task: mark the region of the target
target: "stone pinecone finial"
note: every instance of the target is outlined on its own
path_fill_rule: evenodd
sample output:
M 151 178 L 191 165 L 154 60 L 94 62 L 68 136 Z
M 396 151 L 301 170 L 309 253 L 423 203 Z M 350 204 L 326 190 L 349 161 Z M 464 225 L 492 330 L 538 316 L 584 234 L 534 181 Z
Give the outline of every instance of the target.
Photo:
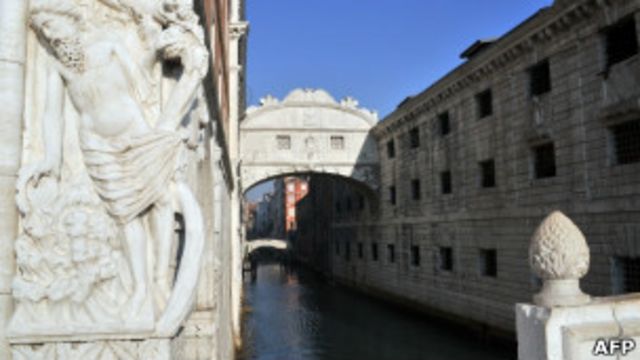
M 542 291 L 534 297 L 534 302 L 538 305 L 550 307 L 555 306 L 572 306 L 587 303 L 591 298 L 580 290 L 579 281 L 588 271 L 590 258 L 589 249 L 585 238 L 581 231 L 569 218 L 559 211 L 554 211 L 544 219 L 535 232 L 531 240 L 529 251 L 529 259 L 531 268 L 544 282 Z

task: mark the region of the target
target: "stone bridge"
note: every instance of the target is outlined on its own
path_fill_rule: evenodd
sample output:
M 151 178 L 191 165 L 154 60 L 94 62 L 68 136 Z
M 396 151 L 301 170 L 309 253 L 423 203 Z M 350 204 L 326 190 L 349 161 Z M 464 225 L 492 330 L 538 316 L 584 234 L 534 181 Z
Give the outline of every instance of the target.
M 256 250 L 263 248 L 269 248 L 281 250 L 286 250 L 290 248 L 290 244 L 288 241 L 280 239 L 258 239 L 254 240 L 249 240 L 245 242 L 245 256 L 249 255 Z
M 348 97 L 337 103 L 325 90 L 298 89 L 293 91 L 282 101 L 269 96 L 261 100 L 260 106 L 249 108 L 240 126 L 240 170 L 242 186 L 244 191 L 263 181 L 278 177 L 299 174 L 324 174 L 338 176 L 354 181 L 373 191 L 378 190 L 379 172 L 377 145 L 368 132 L 377 122 L 377 113 L 358 107 L 358 101 Z

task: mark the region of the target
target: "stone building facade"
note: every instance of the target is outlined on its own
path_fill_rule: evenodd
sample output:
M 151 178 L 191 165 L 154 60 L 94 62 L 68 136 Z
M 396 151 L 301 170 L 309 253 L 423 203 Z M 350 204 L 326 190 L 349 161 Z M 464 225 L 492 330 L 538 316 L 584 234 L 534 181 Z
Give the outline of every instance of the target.
M 580 226 L 591 248 L 591 268 L 581 284 L 586 292 L 597 296 L 640 291 L 640 101 L 640 57 L 637 44 L 640 37 L 640 1 L 555 1 L 498 39 L 477 42 L 462 54 L 468 60 L 418 95 L 409 97 L 371 131 L 378 144 L 381 177 L 377 200 L 357 207 L 358 196 L 343 183 L 325 184 L 311 180 L 309 202 L 317 188 L 331 187 L 332 203 L 319 218 L 331 223 L 327 264 L 335 279 L 446 316 L 466 320 L 507 333 L 514 333 L 514 303 L 527 301 L 540 287 L 541 280 L 531 275 L 528 264 L 528 242 L 537 224 L 552 210 L 562 210 Z M 317 199 L 316 209 L 328 200 Z
M 240 253 L 237 153 L 238 121 L 244 110 L 244 71 L 247 28 L 242 0 L 205 0 L 190 2 L 83 0 L 0 0 L 0 105 L 4 108 L 0 154 L 0 230 L 0 359 L 83 359 L 87 358 L 166 359 L 232 359 L 238 334 Z M 159 199 L 147 202 L 150 212 L 136 211 L 121 216 L 124 206 L 109 192 L 125 184 L 131 189 L 130 199 L 156 198 L 177 188 L 180 209 L 172 209 Z M 144 228 L 120 230 L 139 220 L 147 223 L 146 216 L 161 208 L 180 221 L 164 232 L 150 220 Z M 144 159 L 159 154 L 176 163 L 177 170 L 148 163 L 118 157 L 121 140 L 129 141 L 122 153 L 151 145 L 133 158 Z M 48 231 L 53 231 L 64 268 L 53 262 L 28 263 L 28 255 L 47 254 Z M 129 115 L 146 135 L 155 134 L 138 144 L 136 136 L 116 129 Z M 61 141 L 58 168 L 38 170 L 39 162 L 54 156 L 48 143 Z M 112 128 L 82 128 L 79 119 L 99 124 L 106 115 L 112 120 Z M 105 113 L 103 105 L 118 99 L 127 102 L 118 106 L 118 116 Z M 131 241 L 157 246 L 155 256 L 149 256 Z M 57 116 L 66 123 L 63 131 L 57 133 L 49 128 Z M 91 106 L 87 105 L 83 86 L 95 86 Z M 163 280 L 175 275 L 167 294 L 159 294 Z M 133 276 L 137 283 L 119 288 L 117 281 Z M 169 241 L 169 257 L 161 253 L 161 238 Z M 139 313 L 134 311 L 138 293 L 143 295 Z M 136 278 L 148 266 L 155 274 Z M 148 291 L 130 293 L 141 285 L 144 281 Z M 156 138 L 172 139 L 175 149 Z M 55 275 L 50 279 L 41 277 L 48 269 Z M 165 256 L 169 271 L 159 269 Z M 136 174 L 119 183 L 121 174 Z M 61 227 L 40 225 L 55 220 Z M 86 321 L 86 313 L 91 313 L 93 321 Z M 60 99 L 63 104 L 45 105 Z M 173 324 L 164 330 L 163 321 Z M 78 81 L 92 75 L 92 81 Z M 108 55 L 95 49 L 109 50 Z M 69 48 L 55 48 L 61 43 Z

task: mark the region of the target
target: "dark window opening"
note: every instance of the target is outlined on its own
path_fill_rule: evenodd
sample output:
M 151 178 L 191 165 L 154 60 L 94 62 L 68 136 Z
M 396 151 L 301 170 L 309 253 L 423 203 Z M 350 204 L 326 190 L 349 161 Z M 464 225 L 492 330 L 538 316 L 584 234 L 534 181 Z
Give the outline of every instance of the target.
M 387 143 L 387 154 L 388 158 L 394 158 L 395 156 L 395 147 L 394 140 L 389 140 Z
M 419 128 L 415 127 L 410 130 L 409 134 L 410 138 L 410 144 L 411 148 L 416 148 L 420 146 L 420 137 Z
M 493 114 L 493 108 L 492 93 L 491 89 L 488 89 L 476 95 L 476 99 L 478 114 L 478 118 L 483 118 L 489 116 Z
M 441 188 L 442 194 L 448 194 L 452 193 L 452 179 L 451 172 L 449 171 L 443 171 L 445 172 L 441 172 L 440 176 L 441 180 Z
M 450 133 L 450 122 L 449 111 L 439 114 L 438 116 L 440 133 L 443 137 L 444 136 Z
M 614 266 L 613 271 L 613 289 L 615 294 L 629 293 L 634 292 L 640 292 L 640 257 L 614 257 L 613 262 Z
M 395 261 L 395 247 L 393 244 L 389 244 L 387 245 L 388 261 L 390 263 L 394 263 Z
M 538 96 L 546 93 L 551 90 L 551 85 L 550 68 L 548 60 L 544 60 L 530 68 L 529 72 L 530 88 L 530 92 L 531 96 Z
M 394 186 L 390 186 L 389 189 L 389 193 L 390 201 L 391 205 L 395 205 L 396 203 L 396 187 Z
M 351 250 L 350 243 L 351 242 L 347 242 L 349 241 L 345 242 L 345 259 L 348 261 L 350 261 L 351 257 L 351 253 L 350 248 Z
M 359 193 L 357 198 L 358 200 L 358 208 L 359 210 L 363 210 L 365 206 L 365 200 L 363 195 L 360 194 Z
M 480 251 L 479 262 L 480 274 L 484 276 L 497 277 L 497 253 L 496 249 L 481 249 Z
M 623 61 L 637 54 L 638 52 L 638 45 L 635 21 L 632 17 L 619 22 L 605 30 L 606 51 L 607 63 L 607 68 L 608 68 L 615 64 Z
M 419 200 L 421 197 L 421 191 L 420 180 L 418 179 L 413 179 L 411 182 L 411 189 L 412 199 L 415 200 Z
M 495 175 L 495 163 L 493 159 L 487 160 L 480 163 L 481 175 L 481 186 L 485 188 L 490 188 L 496 186 Z
M 340 245 L 339 241 L 336 241 L 335 244 L 335 254 L 338 255 L 340 254 Z
M 352 210 L 352 201 L 351 197 L 347 197 L 346 204 L 346 211 L 349 212 Z
M 373 261 L 377 261 L 378 259 L 378 244 L 376 243 L 372 243 L 371 246 L 371 252 Z
M 338 213 L 341 213 L 341 205 L 339 201 L 338 201 L 335 203 L 336 213 L 340 214 Z
M 539 179 L 544 178 L 552 177 L 556 176 L 555 149 L 553 142 L 533 147 L 534 161 L 534 166 L 535 178 Z
M 439 259 L 438 266 L 440 270 L 447 271 L 453 271 L 453 252 L 451 247 L 439 247 Z
M 359 259 L 363 259 L 363 245 L 362 243 L 358 243 L 358 257 Z
M 615 125 L 610 128 L 613 137 L 613 141 L 616 164 L 626 164 L 640 162 L 640 119 L 634 120 Z
M 411 249 L 411 264 L 414 266 L 420 266 L 421 261 L 420 254 L 420 250 L 419 246 L 412 246 Z

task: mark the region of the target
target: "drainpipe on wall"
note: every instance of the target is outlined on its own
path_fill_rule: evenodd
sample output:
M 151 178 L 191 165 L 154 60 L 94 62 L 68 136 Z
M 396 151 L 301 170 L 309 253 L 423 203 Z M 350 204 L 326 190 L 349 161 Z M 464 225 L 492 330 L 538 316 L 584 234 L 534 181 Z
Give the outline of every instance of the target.
M 11 294 L 11 286 L 14 270 L 14 255 L 13 242 L 17 235 L 18 225 L 18 215 L 15 203 L 15 188 L 16 176 L 21 162 L 22 140 L 22 124 L 24 101 L 26 46 L 26 23 L 27 11 L 29 0 L 0 0 L 0 68 L 0 107 L 3 111 L 0 120 L 0 359 L 11 359 L 10 349 L 5 337 L 5 329 L 13 309 L 13 302 Z

